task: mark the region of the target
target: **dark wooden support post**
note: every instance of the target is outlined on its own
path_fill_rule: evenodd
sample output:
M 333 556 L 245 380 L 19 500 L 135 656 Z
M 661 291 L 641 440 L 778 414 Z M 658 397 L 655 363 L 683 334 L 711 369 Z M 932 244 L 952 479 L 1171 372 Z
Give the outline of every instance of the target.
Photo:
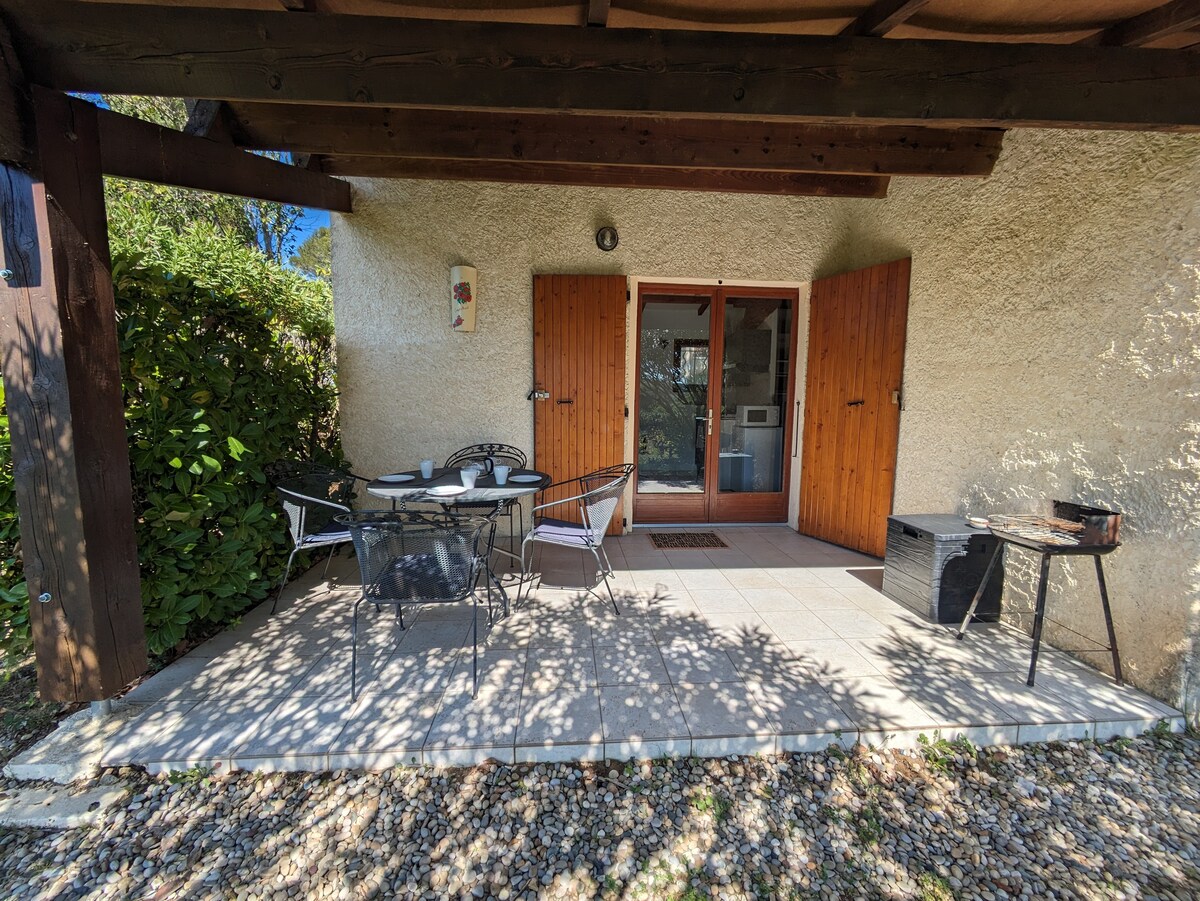
M 0 178 L 4 281 L 0 283 L 0 334 L 25 569 L 31 596 L 31 617 L 42 697 L 47 700 L 86 701 L 108 698 L 145 670 L 147 660 L 135 538 L 129 456 L 126 437 L 100 157 L 99 132 L 95 107 L 56 92 L 33 89 L 36 149 L 32 171 L 4 164 Z

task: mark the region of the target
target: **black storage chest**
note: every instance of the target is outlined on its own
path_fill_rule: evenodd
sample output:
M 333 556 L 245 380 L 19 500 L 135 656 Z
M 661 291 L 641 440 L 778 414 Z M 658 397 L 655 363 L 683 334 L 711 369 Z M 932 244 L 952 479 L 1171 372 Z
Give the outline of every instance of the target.
M 888 517 L 883 589 L 885 595 L 935 622 L 942 623 L 960 623 L 981 581 L 998 541 L 988 529 L 977 529 L 966 523 L 964 517 L 950 514 L 915 514 Z M 993 621 L 999 619 L 1004 563 L 1000 561 L 989 582 L 977 612 L 977 619 Z

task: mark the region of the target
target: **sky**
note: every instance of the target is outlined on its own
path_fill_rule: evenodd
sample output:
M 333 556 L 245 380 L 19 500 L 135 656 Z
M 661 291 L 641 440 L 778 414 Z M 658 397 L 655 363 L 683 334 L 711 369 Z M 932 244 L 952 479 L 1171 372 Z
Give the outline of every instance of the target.
M 306 208 L 295 235 L 297 248 L 314 231 L 321 227 L 328 227 L 330 223 L 330 217 L 327 211 Z

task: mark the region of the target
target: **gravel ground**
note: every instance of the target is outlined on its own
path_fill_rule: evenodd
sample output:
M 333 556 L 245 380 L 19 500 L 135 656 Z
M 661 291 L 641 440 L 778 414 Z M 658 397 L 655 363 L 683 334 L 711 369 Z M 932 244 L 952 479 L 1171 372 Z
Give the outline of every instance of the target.
M 1194 898 L 1200 891 L 1200 741 L 1174 735 L 1102 743 L 1078 742 L 980 752 L 939 742 L 921 754 L 861 749 L 812 755 L 585 765 L 488 766 L 459 770 L 399 769 L 379 774 L 176 774 L 154 779 L 132 770 L 100 777 L 130 783 L 130 799 L 93 828 L 71 832 L 0 831 L 0 898 L 538 898 L 784 899 L 823 898 Z

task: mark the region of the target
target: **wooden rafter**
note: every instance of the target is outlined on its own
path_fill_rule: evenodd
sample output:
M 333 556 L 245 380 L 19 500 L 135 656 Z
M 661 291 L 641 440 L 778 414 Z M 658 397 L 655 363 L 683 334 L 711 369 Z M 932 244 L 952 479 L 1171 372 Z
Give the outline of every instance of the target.
M 593 27 L 606 27 L 610 8 L 611 0 L 586 0 L 587 11 L 586 16 L 586 25 Z
M 101 162 L 105 174 L 138 180 L 343 212 L 351 212 L 351 196 L 349 183 L 322 174 L 242 150 L 233 145 L 190 135 L 107 110 L 98 110 Z
M 252 148 L 325 154 L 495 160 L 502 161 L 768 170 L 821 173 L 933 176 L 987 176 L 1001 151 L 1003 131 L 992 129 L 937 129 L 914 126 L 834 126 L 762 121 L 498 113 L 251 103 L 231 107 L 239 143 Z
M 184 134 L 227 143 L 232 141 L 230 122 L 232 117 L 224 101 L 201 99 L 188 102 L 188 119 L 183 130 Z
M 24 165 L 29 161 L 34 140 L 28 123 L 32 121 L 31 103 L 21 66 L 7 29 L 0 20 L 0 162 L 10 162 Z
M 1116 23 L 1099 33 L 1080 42 L 1084 44 L 1111 46 L 1141 46 L 1163 37 L 1193 28 L 1200 25 L 1200 0 L 1175 0 L 1144 13 Z
M 882 36 L 915 15 L 930 0 L 877 0 L 839 33 L 844 36 Z
M 808 196 L 837 196 L 879 198 L 886 196 L 888 181 L 886 177 L 736 170 L 509 162 L 481 160 L 429 160 L 388 157 L 325 156 L 320 161 L 322 171 L 336 175 L 503 182 L 517 184 L 545 184 L 659 189 Z
M 1027 44 L 1009 44 L 624 29 L 593 29 L 340 15 L 313 16 L 240 10 L 69 2 L 30 5 L 29 0 L 0 0 L 28 79 L 60 89 L 288 102 L 764 118 L 867 124 L 974 125 L 1200 130 L 1200 55 L 1176 51 Z

